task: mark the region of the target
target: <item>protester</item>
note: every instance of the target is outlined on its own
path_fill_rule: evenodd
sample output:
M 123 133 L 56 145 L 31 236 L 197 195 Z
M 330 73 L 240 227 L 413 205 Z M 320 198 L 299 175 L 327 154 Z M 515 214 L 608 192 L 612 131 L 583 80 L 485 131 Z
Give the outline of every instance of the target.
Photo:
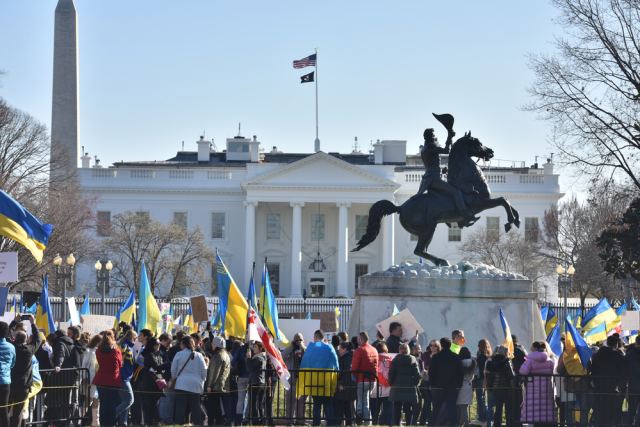
M 386 340 L 386 344 L 388 349 L 390 353 L 399 353 L 399 347 L 401 343 L 401 339 L 403 335 L 403 329 L 401 324 L 397 322 L 391 322 L 389 326 L 389 336 Z
M 86 347 L 87 351 L 83 358 L 82 364 L 82 368 L 87 370 L 89 374 L 89 392 L 87 397 L 89 400 L 91 411 L 91 426 L 99 426 L 99 412 L 100 402 L 97 387 L 93 383 L 96 373 L 99 367 L 96 354 L 98 348 L 102 341 L 102 336 L 99 333 L 90 339 Z
M 524 394 L 522 379 L 517 376 L 514 381 L 513 390 L 512 392 L 513 406 L 515 412 L 513 415 L 514 419 L 513 421 L 517 427 L 522 425 L 520 418 L 522 414 L 516 409 L 522 407 L 523 403 L 523 392 Z M 514 348 L 512 362 L 515 374 L 517 374 L 525 361 L 527 354 L 526 350 L 519 342 L 517 336 L 512 334 L 511 336 Z
M 417 362 L 415 358 L 409 354 L 409 345 L 406 343 L 401 343 L 399 349 L 399 354 L 392 360 L 389 375 L 389 382 L 391 386 L 390 396 L 390 400 L 393 404 L 392 414 L 392 425 L 400 425 L 401 416 L 403 412 L 405 416 L 405 425 L 413 425 L 413 407 L 418 404 L 417 387 L 420 380 L 420 375 Z
M 429 371 L 432 357 L 441 350 L 441 346 L 439 340 L 431 340 L 425 351 L 421 354 L 420 358 L 423 370 L 421 373 L 422 380 L 419 386 L 419 393 L 421 394 L 422 400 L 418 422 L 419 425 L 426 425 L 428 420 L 432 417 L 432 396 L 429 384 Z
M 133 355 L 135 343 L 137 339 L 137 335 L 135 331 L 130 328 L 124 334 L 119 343 L 119 347 L 122 354 L 123 363 L 120 371 L 122 384 L 120 392 L 120 401 L 116 408 L 116 419 L 119 424 L 123 425 L 127 425 L 129 417 L 128 418 L 129 408 L 133 405 L 134 399 L 134 395 L 131 382 L 135 367 L 134 359 Z
M 207 370 L 203 356 L 195 350 L 193 338 L 189 336 L 185 336 L 181 341 L 181 346 L 182 350 L 176 354 L 171 365 L 172 378 L 175 379 L 175 388 L 176 392 L 174 420 L 175 424 L 183 424 L 188 422 L 189 416 L 189 412 L 191 416 L 191 422 L 196 425 L 202 425 L 204 421 L 204 417 L 200 403 L 200 397 L 203 393 Z
M 626 423 L 635 426 L 640 425 L 640 340 L 636 339 L 634 344 L 630 345 L 625 357 L 627 369 L 629 377 L 628 394 L 628 406 Z
M 240 343 L 234 351 L 232 357 L 231 365 L 232 369 L 232 373 L 235 377 L 237 393 L 237 397 L 235 421 L 234 424 L 241 425 L 244 419 L 247 397 L 247 393 L 249 378 L 249 373 L 247 368 L 246 357 L 247 352 L 250 351 L 248 344 L 242 344 Z
M 297 372 L 300 368 L 300 364 L 306 349 L 302 333 L 296 333 L 288 346 L 284 350 L 281 354 L 290 373 L 290 384 L 296 385 L 297 380 Z M 285 391 L 286 406 L 286 416 L 292 423 L 295 419 L 297 424 L 304 424 L 305 408 L 306 397 L 304 395 L 300 396 L 296 396 L 296 391 L 294 386 Z
M 594 390 L 597 396 L 595 403 L 593 416 L 597 424 L 617 424 L 621 421 L 620 416 L 622 412 L 622 405 L 625 392 L 626 380 L 628 375 L 627 366 L 624 355 L 619 348 L 619 338 L 615 334 L 606 338 L 606 346 L 602 346 L 592 357 L 591 364 L 591 375 L 594 386 Z
M 484 378 L 484 374 L 486 362 L 492 355 L 491 343 L 486 339 L 481 339 L 478 343 L 478 349 L 476 355 L 476 373 L 473 380 L 473 387 L 475 391 L 477 413 L 479 421 L 483 423 L 487 422 L 487 403 L 485 395 Z
M 206 407 L 209 425 L 220 425 L 232 423 L 233 419 L 230 415 L 235 412 L 235 408 L 231 406 L 231 401 L 228 395 L 230 388 L 230 378 L 231 360 L 229 355 L 225 348 L 225 342 L 224 338 L 210 336 L 210 342 L 211 350 L 206 382 L 205 387 L 207 395 L 205 403 Z M 225 416 L 223 416 L 223 407 L 224 411 Z
M 358 339 L 359 346 L 354 352 L 350 371 L 354 371 L 356 379 L 357 402 L 356 409 L 356 413 L 360 421 L 364 421 L 366 425 L 371 425 L 371 416 L 369 404 L 369 397 L 374 385 L 377 370 L 378 356 L 377 350 L 369 344 L 369 335 L 365 332 L 360 332 Z
M 448 338 L 444 337 L 440 339 L 440 345 L 442 350 L 432 357 L 429 369 L 429 376 L 430 388 L 433 399 L 433 410 L 430 424 L 439 424 L 453 425 L 457 423 L 458 416 L 456 403 L 459 389 L 461 387 L 464 375 L 461 360 L 457 355 L 451 351 L 452 342 Z
M 552 376 L 554 372 L 555 365 L 552 359 L 546 352 L 545 342 L 534 342 L 528 355 L 519 370 L 519 375 L 532 376 L 524 381 L 526 385 L 520 420 L 525 423 L 556 423 L 556 417 Z
M 485 387 L 488 393 L 489 407 L 488 419 L 487 422 L 491 422 L 491 426 L 496 427 L 500 427 L 502 424 L 503 408 L 506 413 L 506 425 L 511 427 L 514 423 L 514 408 L 512 395 L 514 387 L 515 374 L 511 360 L 507 357 L 508 353 L 507 347 L 501 345 L 496 348 L 494 353 L 487 361 L 485 367 Z
M 74 411 L 74 407 L 70 408 L 71 400 L 71 394 L 75 389 L 78 377 L 78 373 L 77 369 L 81 367 L 81 356 L 85 349 L 81 345 L 75 338 L 79 337 L 79 330 L 74 327 L 70 327 L 67 332 L 67 335 L 61 330 L 56 331 L 52 347 L 51 366 L 54 370 L 50 378 L 48 386 L 52 387 L 51 391 L 47 393 L 47 406 L 46 419 L 51 420 L 65 419 Z
M 466 339 L 463 330 L 454 330 L 451 335 L 451 339 L 452 343 L 451 349 L 454 353 L 459 354 L 460 350 L 463 348 L 466 343 Z
M 119 400 L 119 390 L 121 386 L 121 381 L 120 372 L 122 365 L 122 354 L 115 342 L 114 332 L 110 330 L 102 333 L 102 341 L 95 353 L 98 365 L 98 369 L 93 380 L 93 384 L 97 386 L 98 395 L 100 400 L 99 415 L 101 425 L 110 426 L 116 424 L 116 410 Z
M 266 374 L 265 372 L 267 364 L 266 355 L 264 351 L 263 344 L 258 341 L 254 341 L 251 347 L 251 352 L 247 352 L 247 367 L 249 374 L 249 387 L 250 415 L 251 423 L 255 425 L 260 425 L 264 423 L 265 417 L 264 405 L 265 401 Z
M 472 358 L 471 353 L 467 347 L 461 347 L 459 354 L 463 370 L 463 379 L 461 387 L 458 393 L 456 402 L 458 415 L 458 425 L 467 426 L 469 425 L 468 409 L 471 404 L 473 396 L 472 382 L 476 368 L 476 361 Z
M 3 425 L 8 426 L 9 424 L 8 404 L 9 404 L 12 370 L 16 363 L 16 348 L 6 340 L 9 334 L 9 325 L 5 322 L 0 322 L 0 426 Z
M 160 395 L 161 387 L 157 384 L 161 384 L 165 381 L 162 375 L 163 358 L 160 349 L 159 341 L 154 336 L 147 340 L 144 350 L 140 353 L 143 356 L 144 364 L 141 375 L 141 380 L 140 389 L 142 392 L 142 402 L 143 419 L 145 424 L 155 424 L 158 420 L 156 405 Z
M 355 418 L 355 409 L 354 404 L 357 398 L 356 387 L 356 383 L 352 374 L 353 351 L 351 349 L 351 343 L 348 341 L 342 341 L 339 346 L 338 352 L 339 356 L 339 371 L 336 391 L 333 400 L 335 425 L 343 426 L 343 420 L 346 426 L 351 426 Z
M 389 397 L 391 388 L 389 382 L 389 371 L 394 355 L 389 354 L 385 341 L 378 341 L 375 347 L 378 353 L 377 378 L 378 379 L 377 386 L 371 391 L 370 398 L 372 421 L 374 425 L 388 425 L 391 423 L 392 407 Z
M 17 404 L 24 402 L 27 396 L 32 383 L 32 358 L 36 350 L 40 343 L 40 335 L 35 324 L 35 319 L 32 315 L 28 315 L 31 328 L 31 343 L 28 342 L 27 334 L 23 331 L 16 332 L 13 341 L 13 345 L 15 348 L 15 364 L 11 371 L 10 401 L 12 405 L 11 426 L 19 426 L 21 418 L 21 405 Z

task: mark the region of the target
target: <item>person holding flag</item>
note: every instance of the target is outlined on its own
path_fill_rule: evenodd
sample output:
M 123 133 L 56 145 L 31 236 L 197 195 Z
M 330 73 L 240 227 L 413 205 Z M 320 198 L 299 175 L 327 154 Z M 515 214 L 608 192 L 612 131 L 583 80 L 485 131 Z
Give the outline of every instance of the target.
M 216 267 L 218 282 L 219 302 L 218 315 L 220 319 L 221 327 L 221 335 L 228 337 L 232 336 L 239 337 L 244 337 L 246 333 L 246 329 L 248 310 L 248 304 L 236 284 L 234 280 L 219 254 L 216 254 Z
M 152 334 L 159 335 L 161 324 L 161 314 L 157 303 L 151 291 L 144 261 L 141 261 L 140 270 L 139 301 L 138 333 L 145 329 L 150 330 Z
M 280 330 L 278 326 L 278 320 L 279 316 L 275 296 L 271 284 L 267 267 L 266 257 L 265 259 L 262 277 L 260 303 L 260 315 L 263 320 L 268 330 L 275 339 L 286 346 L 289 342 L 285 335 Z M 253 284 L 253 279 L 250 283 Z
M 9 414 L 8 416 L 11 381 L 11 374 L 16 362 L 16 352 L 14 346 L 10 343 L 7 340 L 9 333 L 9 325 L 5 322 L 0 322 L 0 425 L 9 425 Z
M 594 413 L 595 425 L 616 425 L 621 422 L 622 406 L 628 374 L 628 370 L 625 361 L 624 355 L 618 347 L 619 341 L 619 337 L 614 335 L 607 338 L 606 342 L 606 346 L 602 346 L 593 356 L 591 362 L 591 375 L 595 390 L 598 397 L 595 402 Z

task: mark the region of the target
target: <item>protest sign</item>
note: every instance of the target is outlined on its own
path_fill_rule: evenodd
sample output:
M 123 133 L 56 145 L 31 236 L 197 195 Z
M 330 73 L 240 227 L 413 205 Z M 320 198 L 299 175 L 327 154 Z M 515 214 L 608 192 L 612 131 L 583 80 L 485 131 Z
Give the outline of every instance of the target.
M 0 283 L 18 282 L 18 256 L 17 252 L 0 252 Z
M 640 330 L 640 312 L 636 311 L 627 311 L 621 315 L 621 321 L 622 323 L 621 328 L 623 330 Z
M 75 299 L 74 297 L 70 297 L 68 298 L 67 299 L 67 303 L 69 310 L 69 314 L 70 324 L 72 325 L 76 325 L 76 326 L 81 324 L 80 320 L 80 316 L 75 303 Z
M 81 315 L 82 329 L 84 332 L 88 332 L 92 334 L 97 334 L 103 331 L 114 328 L 115 316 L 97 315 Z
M 313 335 L 316 330 L 320 329 L 321 319 L 292 319 L 280 318 L 278 321 L 279 330 L 291 341 L 293 340 L 293 336 L 298 332 L 302 333 L 305 343 L 313 342 Z
M 206 298 L 202 295 L 198 295 L 190 298 L 191 309 L 194 323 L 199 324 L 208 320 L 209 320 L 207 307 L 207 303 Z
M 404 309 L 397 314 L 386 319 L 376 324 L 376 327 L 386 339 L 389 335 L 389 325 L 393 322 L 397 322 L 402 325 L 403 333 L 402 340 L 410 340 L 416 336 L 416 332 L 421 334 L 425 331 L 408 309 Z
M 326 332 L 338 332 L 336 322 L 337 324 L 335 311 L 328 312 L 324 312 L 302 313 L 286 313 L 281 316 L 291 317 L 297 319 L 306 319 L 309 314 L 311 314 L 311 319 L 315 319 L 320 320 L 320 329 Z M 285 336 L 289 337 L 288 335 Z

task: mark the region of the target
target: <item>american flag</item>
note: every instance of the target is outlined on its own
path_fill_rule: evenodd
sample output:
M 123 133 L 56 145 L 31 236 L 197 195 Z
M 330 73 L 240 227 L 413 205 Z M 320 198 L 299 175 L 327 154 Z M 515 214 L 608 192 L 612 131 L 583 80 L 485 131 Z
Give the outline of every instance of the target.
M 315 66 L 316 64 L 316 54 L 313 54 L 309 56 L 299 60 L 294 60 L 293 63 L 293 68 L 295 69 L 304 68 L 310 66 Z

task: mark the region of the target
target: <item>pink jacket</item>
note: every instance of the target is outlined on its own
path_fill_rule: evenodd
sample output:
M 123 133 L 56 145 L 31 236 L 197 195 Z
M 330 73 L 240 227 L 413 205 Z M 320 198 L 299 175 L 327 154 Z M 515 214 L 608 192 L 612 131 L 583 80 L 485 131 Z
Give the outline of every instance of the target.
M 556 417 L 553 384 L 553 379 L 551 376 L 554 372 L 555 363 L 546 352 L 530 352 L 519 371 L 520 375 L 526 376 L 523 379 L 525 386 L 525 393 L 521 410 L 521 421 L 527 423 L 556 423 Z

